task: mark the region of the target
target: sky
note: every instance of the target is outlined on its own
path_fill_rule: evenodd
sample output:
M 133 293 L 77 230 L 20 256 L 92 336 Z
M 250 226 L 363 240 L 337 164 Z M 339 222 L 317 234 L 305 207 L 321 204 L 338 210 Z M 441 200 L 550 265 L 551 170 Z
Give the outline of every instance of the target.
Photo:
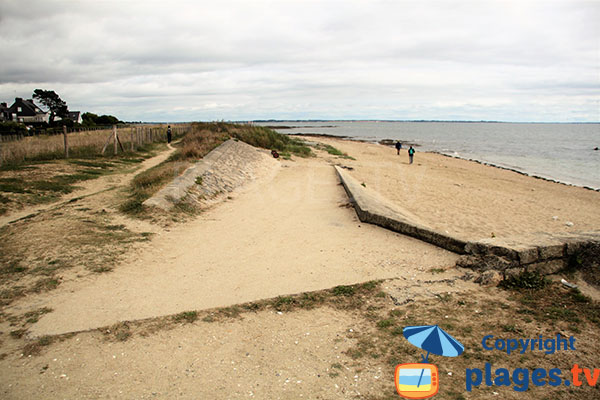
M 600 1 L 555 0 L 451 1 L 285 1 L 163 1 L 104 1 L 0 0 L 0 101 L 12 104 L 15 97 L 31 98 L 34 89 L 55 90 L 72 110 L 114 115 L 125 121 L 169 121 L 285 119 L 489 120 L 523 122 L 599 122 L 600 114 Z

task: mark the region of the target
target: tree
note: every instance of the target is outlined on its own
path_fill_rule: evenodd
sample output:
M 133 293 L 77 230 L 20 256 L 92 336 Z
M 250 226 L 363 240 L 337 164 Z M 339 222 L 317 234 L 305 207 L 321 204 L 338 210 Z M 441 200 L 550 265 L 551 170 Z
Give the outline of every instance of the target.
M 34 91 L 33 98 L 40 101 L 41 103 L 49 109 L 50 113 L 49 123 L 52 124 L 56 116 L 60 117 L 62 119 L 68 118 L 68 108 L 66 103 L 53 91 L 48 91 L 40 89 L 35 89 Z
M 119 119 L 111 115 L 102 115 L 97 118 L 96 123 L 96 124 L 101 125 L 115 125 L 119 123 Z
M 82 118 L 83 124 L 88 126 L 92 126 L 96 125 L 98 118 L 99 118 L 98 115 L 97 115 L 93 113 L 87 112 L 82 114 Z
M 82 115 L 83 125 L 90 126 L 100 126 L 115 125 L 121 123 L 121 122 L 118 118 L 111 115 L 102 115 L 98 116 L 97 114 L 87 112 Z

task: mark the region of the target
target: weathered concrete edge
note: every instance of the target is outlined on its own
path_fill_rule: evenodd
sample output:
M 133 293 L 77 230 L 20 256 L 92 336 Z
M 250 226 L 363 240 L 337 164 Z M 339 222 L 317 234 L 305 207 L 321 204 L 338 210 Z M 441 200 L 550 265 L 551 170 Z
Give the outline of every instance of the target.
M 201 176 L 224 154 L 234 141 L 229 139 L 211 151 L 202 159 L 189 168 L 181 175 L 177 177 L 170 183 L 150 198 L 143 202 L 143 205 L 158 207 L 167 210 L 173 207 L 174 203 L 180 200 L 187 195 L 190 188 L 196 184 L 196 179 Z
M 432 244 L 450 251 L 460 254 L 466 254 L 465 249 L 467 242 L 441 233 L 417 223 L 412 222 L 403 217 L 401 212 L 393 209 L 388 205 L 382 206 L 374 196 L 368 194 L 366 189 L 361 186 L 357 181 L 338 166 L 334 166 L 339 178 L 355 209 L 360 221 L 367 223 L 371 223 L 382 227 Z
M 501 241 L 506 242 L 506 238 L 490 239 L 483 239 L 476 242 L 468 242 L 466 249 L 467 253 L 475 255 L 493 255 L 503 257 L 523 265 L 529 264 L 542 261 L 564 258 L 573 255 L 582 247 L 591 243 L 600 242 L 600 231 L 591 231 L 587 232 L 559 233 L 552 234 L 540 232 L 527 239 L 522 239 L 518 244 L 512 237 L 512 242 L 504 245 L 494 242 Z

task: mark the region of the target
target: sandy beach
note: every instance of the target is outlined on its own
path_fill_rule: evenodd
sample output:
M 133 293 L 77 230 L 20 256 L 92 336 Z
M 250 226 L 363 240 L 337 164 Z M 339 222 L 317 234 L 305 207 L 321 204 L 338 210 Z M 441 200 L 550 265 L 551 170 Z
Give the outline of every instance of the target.
M 344 159 L 340 164 L 352 167 L 351 175 L 395 204 L 416 216 L 427 226 L 466 240 L 473 240 L 492 237 L 516 236 L 533 232 L 570 232 L 594 230 L 600 228 L 600 192 L 529 177 L 512 171 L 432 153 L 416 153 L 413 164 L 409 166 L 407 149 L 403 148 L 399 156 L 393 147 L 327 138 L 316 138 L 319 142 L 331 144 L 357 160 Z

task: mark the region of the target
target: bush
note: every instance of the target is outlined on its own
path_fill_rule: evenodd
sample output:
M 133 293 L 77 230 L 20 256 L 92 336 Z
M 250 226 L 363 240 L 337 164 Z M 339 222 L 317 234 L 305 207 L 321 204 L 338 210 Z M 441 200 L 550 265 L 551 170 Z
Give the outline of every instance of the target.
M 27 135 L 28 133 L 27 129 L 26 129 L 25 125 L 16 122 L 11 121 L 7 122 L 0 122 L 0 135 Z

